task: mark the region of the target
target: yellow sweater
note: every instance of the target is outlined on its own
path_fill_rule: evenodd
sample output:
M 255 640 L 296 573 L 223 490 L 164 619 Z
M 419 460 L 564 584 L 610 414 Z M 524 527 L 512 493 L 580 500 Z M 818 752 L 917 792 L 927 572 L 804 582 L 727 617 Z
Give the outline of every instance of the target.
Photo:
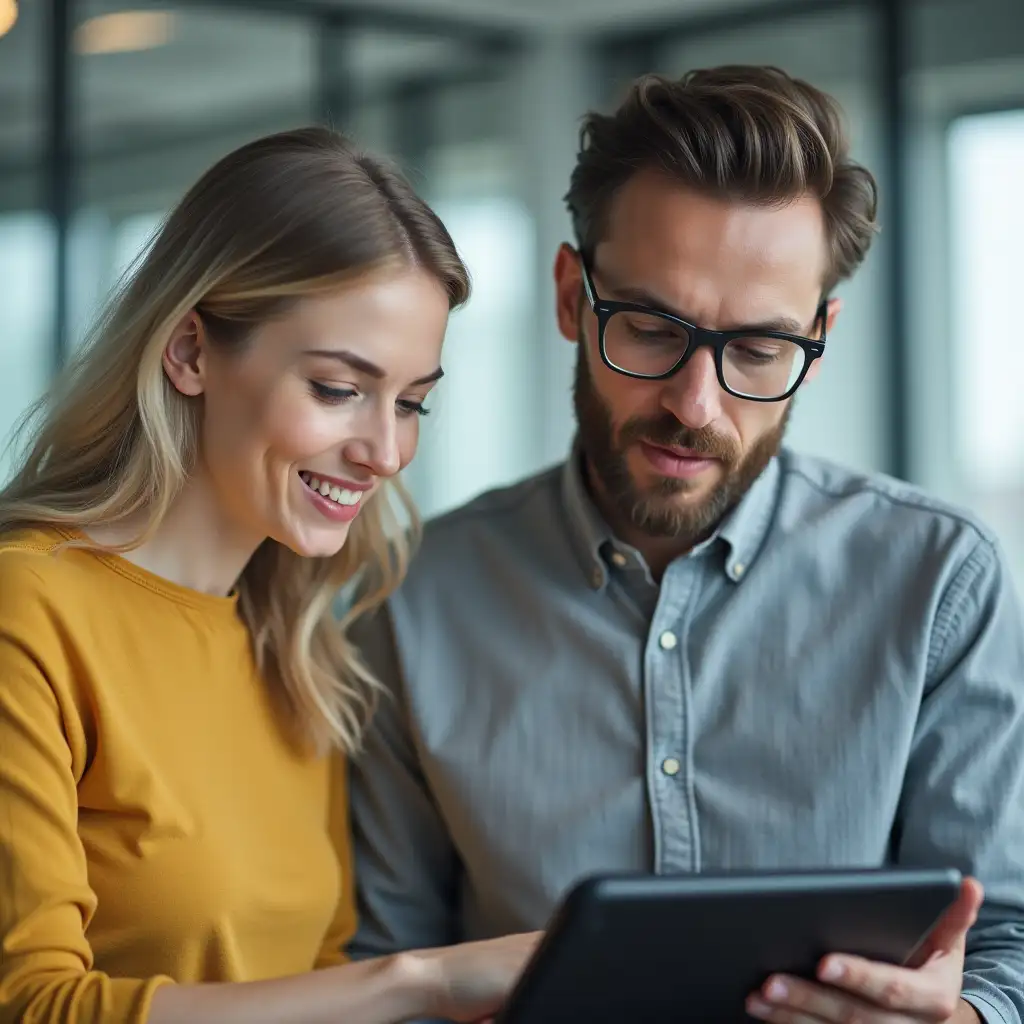
M 301 755 L 290 745 L 267 689 L 254 667 L 247 632 L 237 615 L 234 599 L 208 596 L 170 583 L 119 558 L 81 550 L 56 550 L 66 538 L 51 530 L 0 536 L 0 1023 L 116 1024 L 146 1021 L 154 988 L 173 981 L 245 981 L 297 973 L 343 961 L 340 950 L 355 926 L 342 763 Z

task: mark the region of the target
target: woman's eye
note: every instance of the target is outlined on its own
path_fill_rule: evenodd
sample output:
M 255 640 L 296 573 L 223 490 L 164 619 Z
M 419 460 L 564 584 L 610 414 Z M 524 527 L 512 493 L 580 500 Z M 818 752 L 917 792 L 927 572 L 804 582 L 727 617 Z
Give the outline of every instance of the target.
M 314 396 L 320 401 L 326 404 L 337 405 L 358 397 L 358 393 L 355 389 L 334 387 L 314 380 L 310 380 L 310 389 Z M 430 412 L 421 402 L 405 399 L 398 399 L 395 404 L 400 416 L 425 416 Z
M 429 414 L 429 410 L 421 403 L 407 400 L 399 400 L 396 405 L 401 415 L 412 415 L 425 416 Z
M 310 381 L 311 390 L 314 396 L 319 400 L 328 404 L 339 404 L 356 396 L 356 391 L 346 388 L 337 388 L 326 385 L 317 381 Z

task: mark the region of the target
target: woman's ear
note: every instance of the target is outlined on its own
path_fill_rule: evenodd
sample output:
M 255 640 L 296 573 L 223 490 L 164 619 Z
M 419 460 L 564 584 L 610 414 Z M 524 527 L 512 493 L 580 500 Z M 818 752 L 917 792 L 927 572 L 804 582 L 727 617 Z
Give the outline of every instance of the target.
M 171 383 L 181 394 L 192 397 L 203 393 L 205 386 L 206 339 L 204 327 L 198 313 L 193 309 L 186 313 L 176 325 L 164 350 L 162 362 L 166 374 Z

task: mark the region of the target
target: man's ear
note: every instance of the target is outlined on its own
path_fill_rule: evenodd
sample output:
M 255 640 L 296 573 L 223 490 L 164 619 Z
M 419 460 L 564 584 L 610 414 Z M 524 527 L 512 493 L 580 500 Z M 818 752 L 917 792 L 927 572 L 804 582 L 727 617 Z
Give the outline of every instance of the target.
M 837 297 L 833 297 L 828 300 L 826 310 L 826 335 L 830 335 L 834 329 L 835 324 L 843 305 L 843 300 Z
M 205 388 L 206 339 L 204 326 L 197 312 L 193 309 L 186 313 L 176 325 L 164 350 L 162 361 L 165 373 L 173 385 L 181 394 L 192 397 L 202 394 Z
M 567 341 L 574 342 L 578 340 L 580 317 L 580 308 L 583 285 L 580 257 L 574 248 L 567 243 L 563 243 L 559 248 L 554 262 L 553 273 L 555 285 L 557 323 L 561 334 Z
M 843 304 L 843 300 L 834 296 L 827 302 L 825 318 L 825 324 L 826 338 L 831 335 L 835 324 Z M 809 383 L 815 379 L 821 369 L 824 356 L 815 360 L 809 368 L 803 383 Z

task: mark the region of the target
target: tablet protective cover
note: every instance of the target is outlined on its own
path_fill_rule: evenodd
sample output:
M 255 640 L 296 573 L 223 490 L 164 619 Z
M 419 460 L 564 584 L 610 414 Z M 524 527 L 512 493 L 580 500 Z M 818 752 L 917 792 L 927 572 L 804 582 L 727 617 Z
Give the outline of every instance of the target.
M 955 870 L 869 870 L 677 876 L 606 876 L 585 880 L 572 891 L 555 914 L 548 932 L 498 1020 L 499 1024 L 680 1024 L 683 1020 L 727 1024 L 752 1020 L 744 1011 L 744 999 L 775 971 L 811 978 L 822 956 L 830 952 L 853 953 L 889 963 L 905 963 L 959 892 L 962 876 Z

